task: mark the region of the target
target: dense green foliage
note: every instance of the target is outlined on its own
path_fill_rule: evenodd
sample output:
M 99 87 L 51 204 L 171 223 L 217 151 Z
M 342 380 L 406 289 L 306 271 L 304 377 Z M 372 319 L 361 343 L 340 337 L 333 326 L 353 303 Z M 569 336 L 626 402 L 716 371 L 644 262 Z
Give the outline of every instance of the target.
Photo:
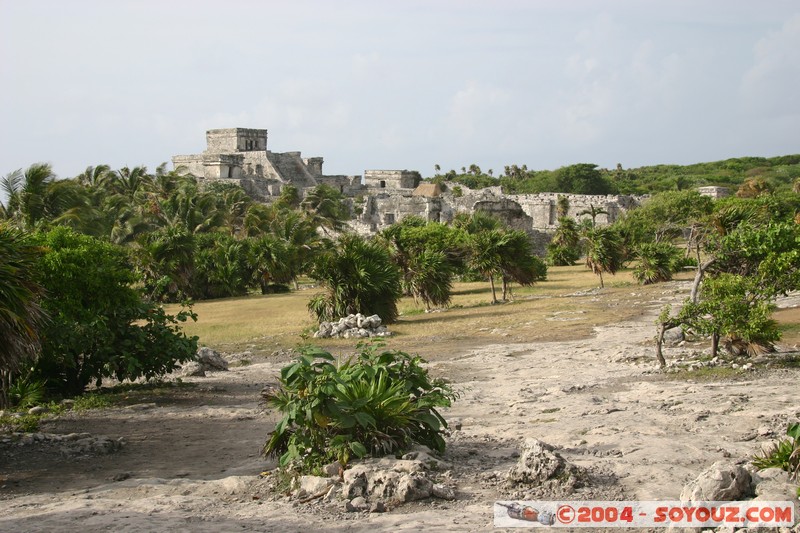
M 500 185 L 504 192 L 511 194 L 531 194 L 549 192 L 559 192 L 577 194 L 652 194 L 660 192 L 689 190 L 702 186 L 726 186 L 746 197 L 751 197 L 768 192 L 781 192 L 790 190 L 800 177 L 800 154 L 768 158 L 758 157 L 746 157 L 688 165 L 656 165 L 625 169 L 620 164 L 614 169 L 600 169 L 594 164 L 579 164 L 567 166 L 554 170 L 530 170 L 525 166 L 509 165 L 504 167 L 504 173 L 496 178 L 489 172 L 483 173 L 477 165 L 470 165 L 469 169 L 463 167 L 460 173 L 453 170 L 443 173 L 438 172 L 430 179 L 435 182 L 452 182 L 474 189 Z
M 601 289 L 604 285 L 603 274 L 607 273 L 613 275 L 624 265 L 624 258 L 622 241 L 619 235 L 613 227 L 586 227 L 582 233 L 585 253 L 585 264 L 594 273 L 599 276 Z
M 38 352 L 40 345 L 40 329 L 46 322 L 47 316 L 41 307 L 40 300 L 45 289 L 36 281 L 35 266 L 43 250 L 31 244 L 22 231 L 0 222 L 0 407 L 19 402 L 19 398 L 15 399 L 16 394 L 12 387 L 12 378 L 24 360 L 34 357 Z
M 638 262 L 633 271 L 633 276 L 643 285 L 671 280 L 673 276 L 682 266 L 681 251 L 670 242 L 644 242 L 637 247 L 635 253 Z
M 330 353 L 308 346 L 296 361 L 281 370 L 280 387 L 273 389 L 266 399 L 268 405 L 279 410 L 284 416 L 269 436 L 264 448 L 266 454 L 280 457 L 280 466 L 295 463 L 306 471 L 336 460 L 346 465 L 351 457 L 380 456 L 402 453 L 415 443 L 426 445 L 435 451 L 444 452 L 445 444 L 442 434 L 448 425 L 436 409 L 449 406 L 455 396 L 443 380 L 430 378 L 421 358 L 397 351 L 383 351 L 371 344 L 355 356 L 337 363 Z
M 39 346 L 39 329 L 46 319 L 39 302 L 44 290 L 35 278 L 35 266 L 43 250 L 28 240 L 23 232 L 0 222 L 0 372 L 14 370 L 21 360 L 35 353 Z
M 400 270 L 393 261 L 386 247 L 374 240 L 368 240 L 354 234 L 346 234 L 340 238 L 337 247 L 318 256 L 311 271 L 311 276 L 319 281 L 326 291 L 311 299 L 308 305 L 310 311 L 321 321 L 325 320 L 330 321 L 352 314 L 361 313 L 367 315 L 378 314 L 386 324 L 393 322 L 398 317 L 397 302 L 402 294 Z
M 446 306 L 450 300 L 454 276 L 463 270 L 468 248 L 467 235 L 457 228 L 436 222 L 427 222 L 419 217 L 410 216 L 384 230 L 380 237 L 389 247 L 394 261 L 402 271 L 403 292 L 423 301 L 428 310 L 433 306 Z
M 124 250 L 115 245 L 76 233 L 66 228 L 57 228 L 47 233 L 34 235 L 34 241 L 46 250 L 35 267 L 38 280 L 48 293 L 42 304 L 51 319 L 41 330 L 42 350 L 34 365 L 33 376 L 46 382 L 49 389 L 68 395 L 81 393 L 91 382 L 99 383 L 106 378 L 123 379 L 152 378 L 171 371 L 177 362 L 184 362 L 193 357 L 197 349 L 196 338 L 188 338 L 179 331 L 179 323 L 192 316 L 188 311 L 170 316 L 159 306 L 143 301 L 140 294 L 133 286 L 136 280 Z
M 558 226 L 546 250 L 546 263 L 553 266 L 565 266 L 572 265 L 581 257 L 580 234 L 578 225 L 572 217 L 562 216 L 558 220 Z

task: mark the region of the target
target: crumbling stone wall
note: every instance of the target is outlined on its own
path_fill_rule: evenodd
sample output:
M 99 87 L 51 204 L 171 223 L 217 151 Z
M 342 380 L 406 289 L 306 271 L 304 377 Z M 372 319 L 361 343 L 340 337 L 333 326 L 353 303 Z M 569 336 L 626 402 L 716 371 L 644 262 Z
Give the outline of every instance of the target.
M 419 172 L 404 170 L 366 170 L 363 179 L 359 176 L 326 176 L 322 174 L 323 157 L 303 158 L 300 151 L 277 153 L 267 150 L 267 130 L 239 128 L 208 130 L 207 135 L 207 149 L 202 154 L 175 156 L 172 161 L 176 167 L 182 166 L 199 178 L 210 181 L 225 181 L 239 184 L 254 198 L 261 201 L 270 201 L 277 197 L 283 187 L 290 184 L 298 188 L 302 196 L 311 188 L 324 183 L 339 190 L 347 199 L 354 218 L 349 225 L 361 234 L 373 234 L 411 215 L 420 216 L 423 220 L 448 223 L 458 214 L 482 210 L 491 213 L 513 228 L 526 231 L 541 253 L 557 225 L 558 194 L 505 195 L 499 186 L 476 190 L 458 184 L 459 195 L 454 194 L 455 184 L 445 184 L 444 191 L 433 194 L 413 194 L 420 181 Z M 639 205 L 644 197 L 620 195 L 597 196 L 579 195 L 565 195 L 569 201 L 568 215 L 578 220 L 591 217 L 586 212 L 592 209 L 606 211 L 596 216 L 596 223 L 602 225 L 611 224 L 624 212 Z

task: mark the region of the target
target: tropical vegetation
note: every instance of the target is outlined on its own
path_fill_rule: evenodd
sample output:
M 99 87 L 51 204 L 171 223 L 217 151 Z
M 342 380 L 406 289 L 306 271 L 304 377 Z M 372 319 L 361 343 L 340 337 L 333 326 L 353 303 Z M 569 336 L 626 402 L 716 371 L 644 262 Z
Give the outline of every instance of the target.
M 398 351 L 384 350 L 379 344 L 361 346 L 360 352 L 353 357 L 337 360 L 328 352 L 315 347 L 304 347 L 299 358 L 281 370 L 280 385 L 267 391 L 265 398 L 267 405 L 278 410 L 283 416 L 269 436 L 263 450 L 265 454 L 279 457 L 280 466 L 296 465 L 300 470 L 309 471 L 334 461 L 346 465 L 352 457 L 380 456 L 401 454 L 415 444 L 421 444 L 441 453 L 445 447 L 443 435 L 448 425 L 437 409 L 449 406 L 456 395 L 444 380 L 430 378 L 421 358 Z

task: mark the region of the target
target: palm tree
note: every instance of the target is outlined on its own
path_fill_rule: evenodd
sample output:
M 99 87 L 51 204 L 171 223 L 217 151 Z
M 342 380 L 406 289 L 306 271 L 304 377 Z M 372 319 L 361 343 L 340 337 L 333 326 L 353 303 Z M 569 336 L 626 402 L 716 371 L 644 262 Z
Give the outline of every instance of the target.
M 623 263 L 623 249 L 622 242 L 618 234 L 610 228 L 606 227 L 592 227 L 586 229 L 583 234 L 585 245 L 586 255 L 585 262 L 587 267 L 600 277 L 600 287 L 604 288 L 603 275 L 604 272 L 614 275 L 618 269 L 622 267 Z
M 568 216 L 570 204 L 568 197 L 564 195 L 558 195 L 556 204 L 557 212 L 557 218 L 560 219 Z
M 608 215 L 608 211 L 601 208 L 597 208 L 592 204 L 590 204 L 589 209 L 583 210 L 577 214 L 579 215 L 577 216 L 590 215 L 591 219 L 591 226 L 595 228 L 596 222 L 596 217 L 601 214 L 605 214 Z
M 494 281 L 494 277 L 502 273 L 503 257 L 503 248 L 507 242 L 507 237 L 506 233 L 499 229 L 493 229 L 479 232 L 472 235 L 472 244 L 470 257 L 468 263 L 471 268 L 479 273 L 490 282 L 492 297 L 492 304 L 497 304 L 496 291 Z
M 581 254 L 580 245 L 580 235 L 577 223 L 571 217 L 561 217 L 558 221 L 558 226 L 551 241 L 547 246 L 547 256 L 548 264 L 555 266 L 565 266 L 574 264 L 579 258 Z
M 0 222 L 0 408 L 8 405 L 8 393 L 11 377 L 25 358 L 35 356 L 39 348 L 39 329 L 47 318 L 38 301 L 44 290 L 35 280 L 35 264 L 41 252 L 38 248 L 26 243 L 22 231 Z
M 0 182 L 0 186 L 9 198 L 5 209 L 7 218 L 14 220 L 17 225 L 26 228 L 31 228 L 54 220 L 61 216 L 67 220 L 80 214 L 81 210 L 87 206 L 85 190 L 73 180 L 57 180 L 50 165 L 45 163 L 38 163 L 30 166 L 24 173 L 20 170 L 7 174 Z
M 347 220 L 350 212 L 342 202 L 343 197 L 340 192 L 327 185 L 323 184 L 312 189 L 302 201 L 301 206 L 311 220 L 327 234 L 329 230 L 336 231 L 341 231 L 345 226 L 345 220 Z
M 153 178 L 148 172 L 146 166 L 138 166 L 133 168 L 125 167 L 113 172 L 112 183 L 112 187 L 118 192 L 132 198 L 136 195 L 136 193 L 149 187 L 153 183 Z
M 293 280 L 293 276 L 288 267 L 291 262 L 289 258 L 290 253 L 286 246 L 286 242 L 272 235 L 264 235 L 250 240 L 249 259 L 255 281 L 259 284 L 262 294 L 268 294 L 271 284 L 285 284 Z
M 534 253 L 530 239 L 524 231 L 516 230 L 511 230 L 506 232 L 501 248 L 501 259 L 500 270 L 502 275 L 503 291 L 503 301 L 512 296 L 510 288 L 510 282 L 516 282 L 523 286 L 528 286 L 546 278 L 546 266 Z
M 320 281 L 326 292 L 316 296 L 308 303 L 308 308 L 320 321 L 337 319 L 351 314 L 360 313 L 367 315 L 378 314 L 385 323 L 393 322 L 398 316 L 397 301 L 401 296 L 401 273 L 393 262 L 387 249 L 376 241 L 371 241 L 354 234 L 345 234 L 340 239 L 337 248 L 320 256 L 315 263 L 310 275 Z
M 104 164 L 94 166 L 88 166 L 84 172 L 76 176 L 76 180 L 81 184 L 87 187 L 98 188 L 103 187 L 110 178 L 111 171 L 109 166 Z

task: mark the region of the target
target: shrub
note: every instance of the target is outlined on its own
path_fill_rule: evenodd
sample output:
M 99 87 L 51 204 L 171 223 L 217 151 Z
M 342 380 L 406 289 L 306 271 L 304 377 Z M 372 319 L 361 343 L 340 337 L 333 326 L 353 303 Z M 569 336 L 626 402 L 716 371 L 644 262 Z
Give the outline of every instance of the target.
M 547 245 L 546 254 L 546 264 L 553 266 L 567 266 L 574 265 L 581 255 L 580 248 L 558 245 L 551 243 Z
M 47 250 L 37 266 L 37 274 L 48 293 L 42 305 L 52 318 L 42 331 L 42 351 L 34 367 L 32 378 L 45 380 L 49 388 L 68 395 L 80 394 L 91 381 L 100 384 L 105 377 L 119 380 L 157 377 L 174 369 L 175 363 L 190 360 L 196 352 L 196 337 L 187 338 L 180 330 L 180 323 L 195 317 L 190 311 L 182 311 L 175 315 L 169 315 L 159 306 L 143 301 L 141 294 L 131 285 L 137 281 L 127 261 L 127 254 L 117 246 L 61 227 L 35 237 Z
M 448 425 L 436 408 L 449 406 L 455 395 L 443 380 L 429 378 L 423 359 L 398 351 L 379 351 L 380 344 L 373 344 L 362 348 L 359 354 L 336 364 L 330 353 L 314 347 L 305 347 L 297 360 L 281 370 L 280 386 L 265 396 L 268 405 L 278 409 L 284 415 L 269 436 L 264 448 L 264 454 L 280 457 L 280 466 L 297 463 L 302 469 L 309 470 L 337 460 L 345 465 L 353 455 L 360 457 L 402 453 L 416 442 L 442 452 L 446 446 L 441 434 Z
M 341 239 L 336 250 L 321 255 L 315 263 L 311 275 L 324 286 L 326 292 L 313 297 L 307 306 L 319 321 L 332 320 L 351 314 L 361 313 L 365 315 L 378 314 L 386 324 L 392 322 L 398 317 L 397 301 L 401 296 L 401 272 L 393 262 L 388 250 L 376 241 L 370 241 L 356 235 L 345 235 Z
M 644 285 L 671 280 L 674 273 L 679 262 L 680 252 L 675 246 L 668 242 L 651 242 L 640 244 L 635 251 L 638 258 L 638 264 L 633 270 L 633 275 L 639 283 Z
M 759 456 L 754 457 L 753 463 L 758 469 L 779 468 L 788 472 L 791 478 L 796 479 L 800 476 L 800 423 L 789 424 L 786 434 L 789 437 L 773 444 Z

